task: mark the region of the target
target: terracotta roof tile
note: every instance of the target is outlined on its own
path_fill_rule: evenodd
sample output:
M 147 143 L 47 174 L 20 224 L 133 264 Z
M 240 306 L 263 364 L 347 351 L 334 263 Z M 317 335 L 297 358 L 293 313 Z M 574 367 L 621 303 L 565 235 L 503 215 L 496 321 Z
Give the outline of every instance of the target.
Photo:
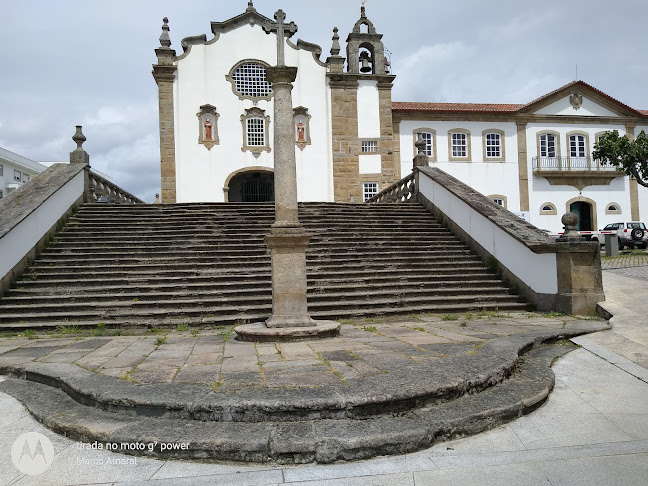
M 504 112 L 508 113 L 517 111 L 521 107 L 525 105 L 517 104 L 497 104 L 475 103 L 434 103 L 412 102 L 392 102 L 392 111 L 416 111 L 439 112 Z

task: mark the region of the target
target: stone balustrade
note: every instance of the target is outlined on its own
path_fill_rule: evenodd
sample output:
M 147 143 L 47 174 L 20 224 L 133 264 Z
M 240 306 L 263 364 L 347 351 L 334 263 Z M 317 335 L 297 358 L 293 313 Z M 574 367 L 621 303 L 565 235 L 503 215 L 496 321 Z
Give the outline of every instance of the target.
M 392 184 L 365 202 L 369 203 L 385 203 L 408 202 L 413 202 L 417 193 L 415 174 L 411 173 L 410 175 L 397 182 Z
M 130 204 L 143 203 L 143 201 L 132 194 L 97 174 L 91 170 L 88 171 L 88 202 L 97 202 L 119 204 Z

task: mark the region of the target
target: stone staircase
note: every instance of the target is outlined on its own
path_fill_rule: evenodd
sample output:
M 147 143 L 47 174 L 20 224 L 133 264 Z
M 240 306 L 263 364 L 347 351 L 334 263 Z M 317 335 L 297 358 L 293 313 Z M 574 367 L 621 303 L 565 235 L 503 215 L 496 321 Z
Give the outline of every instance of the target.
M 84 205 L 69 221 L 68 225 L 0 302 L 0 329 L 53 328 L 60 326 L 140 326 L 215 325 L 264 320 L 272 313 L 270 259 L 264 240 L 275 217 L 273 204 L 196 203 L 169 205 Z M 307 252 L 309 313 L 315 318 L 337 319 L 364 316 L 418 313 L 446 313 L 488 310 L 513 311 L 527 308 L 456 238 L 445 229 L 419 204 L 360 204 L 300 203 L 300 220 L 313 237 Z

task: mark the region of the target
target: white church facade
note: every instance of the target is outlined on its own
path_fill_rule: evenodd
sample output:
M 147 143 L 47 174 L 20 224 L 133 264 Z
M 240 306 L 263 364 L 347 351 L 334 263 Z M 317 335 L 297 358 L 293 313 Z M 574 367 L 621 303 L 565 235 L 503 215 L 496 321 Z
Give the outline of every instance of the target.
M 429 164 L 442 169 L 541 228 L 559 231 L 561 214 L 570 210 L 580 215 L 581 229 L 597 229 L 610 222 L 637 220 L 648 215 L 648 190 L 628 177 L 593 160 L 591 154 L 598 136 L 611 129 L 632 137 L 648 129 L 648 113 L 631 108 L 582 81 L 576 81 L 525 105 L 493 104 L 394 102 L 390 93 L 396 79 L 385 56 L 382 40 L 362 7 L 361 16 L 346 39 L 346 57 L 339 54 L 343 51 L 335 28 L 330 56 L 321 60 L 321 47 L 301 40 L 291 41 L 296 25 L 287 25 L 285 37 L 285 65 L 298 67 L 292 92 L 298 195 L 300 201 L 361 202 L 411 172 L 417 136 L 424 140 Z M 276 32 L 267 33 L 263 25 L 270 20 L 249 4 L 245 12 L 229 20 L 211 23 L 212 38 L 205 35 L 183 38 L 181 55 L 172 50 L 166 18 L 153 71 L 159 94 L 162 202 L 268 201 L 273 199 L 273 93 L 265 69 L 276 64 Z

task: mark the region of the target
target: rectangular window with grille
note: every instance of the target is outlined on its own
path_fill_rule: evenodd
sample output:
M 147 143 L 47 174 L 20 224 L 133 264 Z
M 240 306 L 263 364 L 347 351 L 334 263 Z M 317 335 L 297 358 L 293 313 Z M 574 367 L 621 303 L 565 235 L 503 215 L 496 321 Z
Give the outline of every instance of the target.
M 432 157 L 434 153 L 433 150 L 433 140 L 432 133 L 426 132 L 421 132 L 421 137 L 425 144 L 423 151 L 424 154 L 429 157 Z
M 372 153 L 378 152 L 378 142 L 376 141 L 362 141 L 361 148 L 361 152 L 366 153 Z
M 555 135 L 551 134 L 544 134 L 540 136 L 540 157 L 556 157 L 556 139 Z
M 265 129 L 264 120 L 260 118 L 250 118 L 246 120 L 247 132 L 247 146 L 265 146 Z
M 586 157 L 585 142 L 585 137 L 582 135 L 573 135 L 569 137 L 570 145 L 570 157 Z
M 486 136 L 486 158 L 501 158 L 501 135 L 498 133 L 487 133 Z
M 366 201 L 374 196 L 378 193 L 378 182 L 366 182 L 364 183 L 363 184 L 363 201 L 367 202 Z
M 22 175 L 20 171 L 16 170 L 14 170 L 14 180 L 18 182 L 21 182 Z
M 467 135 L 464 133 L 451 133 L 452 147 L 452 157 L 467 157 Z

